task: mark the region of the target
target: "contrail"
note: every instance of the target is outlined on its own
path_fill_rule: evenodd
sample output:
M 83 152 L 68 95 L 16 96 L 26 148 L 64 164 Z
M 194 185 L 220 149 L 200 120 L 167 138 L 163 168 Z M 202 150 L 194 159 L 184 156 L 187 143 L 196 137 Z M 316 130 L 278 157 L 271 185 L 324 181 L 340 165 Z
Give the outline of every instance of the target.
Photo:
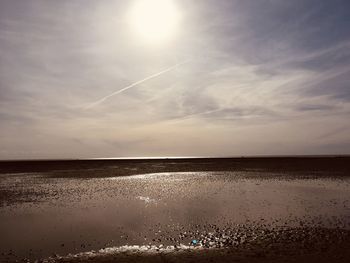
M 135 82 L 126 87 L 125 87 L 106 96 L 92 103 L 85 107 L 85 109 L 89 109 L 94 107 L 100 104 L 105 101 L 109 98 L 113 96 L 117 95 L 123 92 L 140 84 L 149 80 L 157 77 L 170 71 L 171 71 L 176 68 L 189 62 L 189 60 L 186 60 L 186 61 L 179 63 L 176 64 L 172 66 L 157 73 L 147 77 L 141 80 Z

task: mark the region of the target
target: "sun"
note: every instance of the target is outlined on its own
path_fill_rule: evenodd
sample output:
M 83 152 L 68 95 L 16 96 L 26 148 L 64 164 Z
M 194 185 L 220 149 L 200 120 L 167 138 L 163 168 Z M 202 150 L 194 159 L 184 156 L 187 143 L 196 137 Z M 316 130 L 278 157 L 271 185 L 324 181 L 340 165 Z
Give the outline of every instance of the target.
M 176 5 L 173 0 L 136 0 L 131 8 L 129 20 L 130 24 L 134 31 L 138 35 L 145 41 L 149 43 L 156 44 L 160 44 L 170 40 L 177 32 L 180 19 L 180 15 Z

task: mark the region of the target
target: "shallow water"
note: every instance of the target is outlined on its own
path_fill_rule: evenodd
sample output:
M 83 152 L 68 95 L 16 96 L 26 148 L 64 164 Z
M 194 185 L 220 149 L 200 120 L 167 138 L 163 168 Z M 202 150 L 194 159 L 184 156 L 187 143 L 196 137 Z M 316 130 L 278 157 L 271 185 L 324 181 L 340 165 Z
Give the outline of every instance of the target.
M 350 178 L 339 178 L 310 176 L 296 177 L 292 175 L 265 174 L 258 171 L 244 172 L 194 172 L 143 174 L 131 176 L 102 178 L 52 178 L 43 173 L 17 174 L 0 175 L 0 190 L 3 196 L 0 209 L 0 259 L 9 258 L 15 259 L 22 258 L 36 259 L 58 254 L 62 255 L 116 246 L 131 245 L 156 244 L 172 245 L 182 243 L 188 245 L 193 236 L 184 234 L 186 230 L 195 228 L 199 231 L 209 231 L 214 227 L 223 228 L 239 224 L 252 225 L 260 224 L 267 228 L 274 228 L 280 226 L 296 226 L 308 224 L 316 226 L 350 229 Z

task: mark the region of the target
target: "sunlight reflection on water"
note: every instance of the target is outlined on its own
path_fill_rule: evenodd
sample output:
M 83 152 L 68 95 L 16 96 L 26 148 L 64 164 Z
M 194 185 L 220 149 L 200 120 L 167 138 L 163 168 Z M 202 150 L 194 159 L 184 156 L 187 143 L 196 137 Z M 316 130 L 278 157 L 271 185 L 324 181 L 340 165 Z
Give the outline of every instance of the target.
M 108 178 L 51 178 L 36 174 L 24 174 L 13 176 L 2 176 L 0 182 L 0 190 L 4 192 L 8 191 L 12 199 L 0 204 L 0 231 L 3 237 L 0 241 L 0 247 L 7 252 L 11 249 L 20 255 L 27 255 L 30 248 L 33 255 L 48 255 L 54 251 L 64 254 L 74 251 L 87 251 L 105 246 L 123 246 L 127 244 L 144 245 L 165 235 L 168 238 L 175 238 L 178 234 L 179 229 L 194 225 L 204 226 L 214 224 L 219 227 L 224 227 L 228 224 L 244 224 L 248 222 L 263 222 L 271 227 L 287 224 L 293 226 L 302 220 L 308 222 L 318 222 L 328 226 L 340 226 L 350 228 L 349 205 L 350 179 L 314 178 L 300 178 L 267 176 L 262 177 L 260 172 L 253 172 L 197 172 L 157 173 Z M 171 241 L 162 242 L 166 245 L 172 245 Z

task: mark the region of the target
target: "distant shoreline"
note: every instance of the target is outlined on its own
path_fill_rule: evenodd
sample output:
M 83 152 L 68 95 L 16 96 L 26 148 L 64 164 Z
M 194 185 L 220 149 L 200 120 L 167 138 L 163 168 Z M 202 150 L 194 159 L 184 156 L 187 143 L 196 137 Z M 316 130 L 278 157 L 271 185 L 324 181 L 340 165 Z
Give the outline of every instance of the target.
M 64 177 L 81 177 L 80 171 L 85 171 L 86 176 L 90 178 L 95 177 L 125 176 L 150 173 L 179 172 L 218 171 L 241 171 L 258 170 L 266 172 L 275 172 L 279 173 L 292 172 L 301 172 L 311 174 L 311 173 L 327 171 L 335 175 L 348 176 L 350 173 L 350 156 L 279 156 L 273 157 L 269 156 L 251 157 L 219 157 L 211 158 L 205 157 L 189 158 L 135 159 L 70 159 L 34 160 L 6 160 L 0 161 L 0 174 L 15 173 L 29 173 L 33 172 L 44 173 L 48 173 L 53 176 Z

